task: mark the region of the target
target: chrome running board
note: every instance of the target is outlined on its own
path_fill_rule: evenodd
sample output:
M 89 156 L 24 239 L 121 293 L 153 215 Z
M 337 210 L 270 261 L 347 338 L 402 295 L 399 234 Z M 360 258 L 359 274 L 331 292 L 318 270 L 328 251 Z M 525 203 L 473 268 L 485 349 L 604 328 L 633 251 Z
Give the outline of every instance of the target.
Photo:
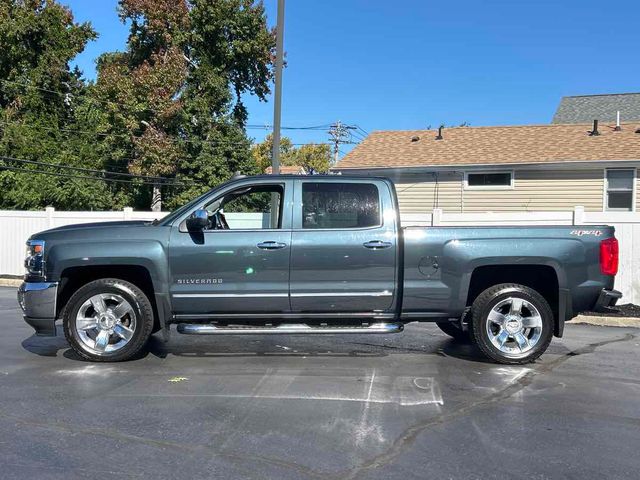
M 367 325 L 357 326 L 319 326 L 303 324 L 283 324 L 271 327 L 262 326 L 258 327 L 244 326 L 236 326 L 232 327 L 224 326 L 218 326 L 210 324 L 192 324 L 180 323 L 177 327 L 178 333 L 190 335 L 253 335 L 276 334 L 382 334 L 401 333 L 405 326 L 401 323 L 375 323 Z

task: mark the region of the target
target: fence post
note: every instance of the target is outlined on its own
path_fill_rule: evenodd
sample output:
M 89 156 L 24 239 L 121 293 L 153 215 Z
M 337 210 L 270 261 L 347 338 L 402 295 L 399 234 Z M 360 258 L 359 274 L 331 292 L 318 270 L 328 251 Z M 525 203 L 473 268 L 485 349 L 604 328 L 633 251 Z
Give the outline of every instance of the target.
M 442 216 L 443 212 L 441 208 L 434 208 L 432 212 L 432 226 L 438 226 L 441 224 L 442 220 Z
M 53 220 L 55 208 L 48 205 L 45 209 L 47 220 L 47 222 L 48 228 L 52 228 L 54 226 L 54 222 Z
M 123 212 L 123 217 L 125 221 L 127 220 L 131 220 L 133 211 L 133 208 L 131 207 L 124 207 Z
M 576 206 L 574 207 L 573 216 L 573 225 L 581 225 L 585 223 L 585 210 L 584 206 Z

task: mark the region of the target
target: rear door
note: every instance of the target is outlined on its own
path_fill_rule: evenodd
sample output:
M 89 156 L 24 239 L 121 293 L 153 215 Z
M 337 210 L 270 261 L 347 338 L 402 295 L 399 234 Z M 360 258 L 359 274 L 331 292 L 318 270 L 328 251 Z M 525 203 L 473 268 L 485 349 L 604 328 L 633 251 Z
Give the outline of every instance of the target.
M 295 185 L 291 260 L 290 289 L 292 311 L 313 313 L 330 312 L 384 312 L 393 308 L 396 289 L 397 235 L 394 211 L 388 186 L 383 181 L 369 180 L 341 181 L 338 177 L 310 178 L 297 180 Z
M 218 211 L 219 205 L 221 214 L 206 231 L 194 233 L 186 231 L 183 225 L 173 227 L 169 250 L 169 260 L 172 280 L 171 289 L 173 310 L 178 314 L 263 313 L 290 312 L 289 293 L 289 266 L 291 247 L 291 222 L 292 187 L 292 182 L 275 182 L 238 187 L 211 199 L 205 209 Z

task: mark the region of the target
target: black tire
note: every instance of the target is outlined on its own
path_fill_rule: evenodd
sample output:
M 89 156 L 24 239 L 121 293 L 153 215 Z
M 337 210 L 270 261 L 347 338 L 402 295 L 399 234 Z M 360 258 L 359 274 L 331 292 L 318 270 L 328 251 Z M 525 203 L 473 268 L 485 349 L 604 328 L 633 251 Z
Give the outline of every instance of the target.
M 62 314 L 65 337 L 72 348 L 79 356 L 85 359 L 97 362 L 116 362 L 128 360 L 139 354 L 145 346 L 152 332 L 154 325 L 154 317 L 152 305 L 147 297 L 140 288 L 133 284 L 123 280 L 111 278 L 105 278 L 93 281 L 78 289 L 71 297 L 67 303 Z M 135 316 L 135 327 L 131 329 L 133 333 L 125 345 L 116 351 L 97 354 L 90 349 L 81 339 L 76 324 L 76 317 L 83 304 L 93 297 L 102 294 L 115 294 L 125 299 L 130 305 Z
M 481 351 L 488 358 L 502 364 L 524 364 L 532 362 L 542 355 L 548 347 L 553 336 L 554 324 L 554 318 L 553 313 L 547 301 L 536 291 L 528 287 L 517 284 L 499 284 L 485 290 L 473 302 L 469 327 L 471 340 Z M 537 342 L 530 350 L 520 353 L 507 353 L 499 349 L 491 341 L 488 330 L 489 315 L 494 307 L 498 307 L 501 302 L 506 301 L 511 298 L 522 299 L 538 310 L 541 321 L 541 330 Z
M 455 340 L 459 342 L 468 343 L 470 339 L 469 333 L 461 328 L 458 322 L 453 322 L 447 321 L 445 322 L 437 322 L 436 324 L 440 329 L 443 332 Z

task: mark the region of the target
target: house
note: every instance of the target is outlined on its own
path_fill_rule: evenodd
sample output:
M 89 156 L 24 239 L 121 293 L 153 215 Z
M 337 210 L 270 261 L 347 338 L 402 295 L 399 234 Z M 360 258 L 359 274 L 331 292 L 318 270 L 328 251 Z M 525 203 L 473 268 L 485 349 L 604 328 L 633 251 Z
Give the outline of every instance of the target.
M 296 166 L 287 166 L 281 165 L 279 169 L 281 174 L 292 175 L 304 175 L 307 173 L 304 167 L 295 165 Z M 270 165 L 265 171 L 266 174 L 272 174 L 273 169 Z
M 575 123 L 543 125 L 446 128 L 438 130 L 386 131 L 374 132 L 338 162 L 333 171 L 348 174 L 389 176 L 395 183 L 402 213 L 424 213 L 438 207 L 447 212 L 565 211 L 583 205 L 587 211 L 635 211 L 638 197 L 637 169 L 640 165 L 640 121 L 622 123 L 617 130 L 615 122 L 600 122 L 595 132 L 593 123 Z
M 640 93 L 626 93 L 624 94 L 614 94 L 594 95 L 572 96 L 563 97 L 553 118 L 552 123 L 557 124 L 580 123 L 588 123 L 596 119 L 602 122 L 617 122 L 618 113 L 622 122 L 640 122 Z

